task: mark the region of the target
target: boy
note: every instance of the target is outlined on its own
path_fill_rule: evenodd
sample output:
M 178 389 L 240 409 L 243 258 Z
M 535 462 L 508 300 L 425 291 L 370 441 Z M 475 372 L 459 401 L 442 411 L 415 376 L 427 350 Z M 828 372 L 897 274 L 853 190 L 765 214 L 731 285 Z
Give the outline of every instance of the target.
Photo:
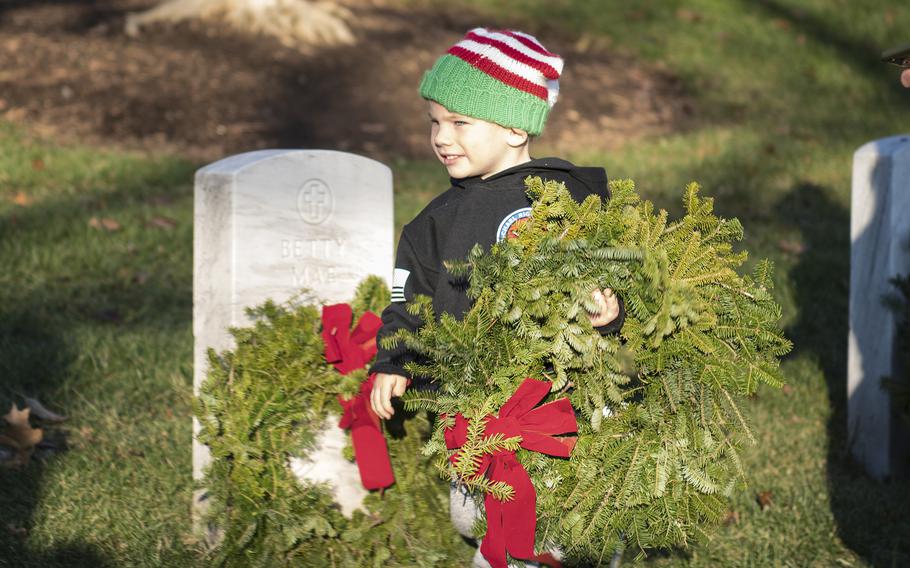
M 606 172 L 601 168 L 580 168 L 558 158 L 531 159 L 529 151 L 530 138 L 542 132 L 548 113 L 556 101 L 563 60 L 547 50 L 532 36 L 516 31 L 475 28 L 438 60 L 423 78 L 418 92 L 427 102 L 432 148 L 451 178 L 452 187 L 432 201 L 413 221 L 404 227 L 397 251 L 390 306 L 383 311 L 379 338 L 389 336 L 402 327 L 415 331 L 422 323 L 405 309 L 405 303 L 419 293 L 432 297 L 435 313 L 448 312 L 461 318 L 471 305 L 463 285 L 451 278 L 442 264 L 445 259 L 464 259 L 476 243 L 488 249 L 494 243 L 510 237 L 521 222 L 530 215 L 530 203 L 523 180 L 530 175 L 564 182 L 575 200 L 580 201 L 593 192 L 608 200 Z M 395 414 L 390 399 L 404 394 L 410 376 L 403 366 L 416 357 L 403 346 L 391 351 L 380 347 L 370 373 L 376 374 L 371 400 L 372 409 L 384 420 Z M 602 333 L 615 332 L 622 324 L 622 304 L 610 289 L 592 291 L 600 310 L 590 321 Z

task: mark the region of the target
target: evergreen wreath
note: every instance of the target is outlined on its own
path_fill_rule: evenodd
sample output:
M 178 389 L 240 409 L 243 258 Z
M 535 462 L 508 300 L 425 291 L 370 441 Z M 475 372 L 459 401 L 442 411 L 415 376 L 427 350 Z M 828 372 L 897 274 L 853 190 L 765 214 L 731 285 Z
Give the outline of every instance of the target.
M 210 493 L 207 521 L 223 534 L 210 559 L 215 566 L 440 566 L 470 559 L 471 548 L 452 530 L 448 520 L 448 485 L 435 477 L 428 459 L 419 454 L 431 427 L 425 414 L 398 412 L 387 437 L 396 484 L 381 494 L 373 491 L 365 500 L 366 512 L 356 511 L 350 519 L 343 516 L 326 486 L 300 483 L 287 464 L 290 456 L 307 456 L 327 414 L 343 414 L 337 396 L 352 397 L 366 377 L 366 368 L 342 375 L 326 360 L 318 301 L 305 295 L 283 306 L 270 301 L 247 312 L 256 320 L 253 328 L 232 328 L 236 349 L 220 353 L 208 350 L 209 371 L 193 407 L 201 427 L 197 438 L 211 449 L 212 461 L 201 484 Z M 360 284 L 351 305 L 356 323 L 367 310 L 378 312 L 389 303 L 389 292 L 383 280 L 372 276 Z
M 761 383 L 780 387 L 779 358 L 792 348 L 779 329 L 780 308 L 771 295 L 772 269 L 769 261 L 759 261 L 750 276 L 737 273 L 747 256 L 732 247 L 744 234 L 739 220 L 716 217 L 712 199 L 699 197 L 695 182 L 685 187 L 685 215 L 675 222 L 638 196 L 630 180 L 611 182 L 612 197 L 606 204 L 594 195 L 577 204 L 562 183 L 526 178 L 533 212 L 514 240 L 500 241 L 488 251 L 475 246 L 466 261 L 446 263 L 451 274 L 464 280 L 475 303 L 460 321 L 448 313 L 434 314 L 430 297 L 417 297 L 407 308 L 426 322 L 416 333 L 403 330 L 383 341 L 389 349 L 401 343 L 426 357 L 408 366 L 412 373 L 434 378 L 438 391 L 410 391 L 404 396 L 406 408 L 431 410 L 441 415 L 423 453 L 433 458 L 444 477 L 464 484 L 486 503 L 489 524 L 491 498 L 496 506 L 496 534 L 478 522 L 477 535 L 486 533 L 482 551 L 494 566 L 505 564 L 505 548 L 514 553 L 508 532 L 515 519 L 500 521 L 501 508 L 530 496 L 496 472 L 496 459 L 517 459 L 536 491 L 536 528 L 529 529 L 539 552 L 557 545 L 570 560 L 602 562 L 624 545 L 640 550 L 689 545 L 728 509 L 727 498 L 745 483 L 739 453 L 743 439 L 754 440 L 740 405 Z M 569 460 L 526 449 L 531 438 L 540 443 L 540 434 L 574 433 L 574 425 L 553 423 L 535 431 L 495 426 L 514 419 L 516 404 L 525 412 L 553 415 L 567 397 L 578 416 L 576 443 Z M 596 288 L 611 287 L 624 301 L 627 316 L 619 336 L 600 336 L 586 316 L 598 310 L 590 294 Z M 549 387 L 548 403 L 535 409 L 541 383 Z M 571 449 L 572 439 L 552 438 L 561 443 Z M 484 549 L 491 537 L 499 542 Z

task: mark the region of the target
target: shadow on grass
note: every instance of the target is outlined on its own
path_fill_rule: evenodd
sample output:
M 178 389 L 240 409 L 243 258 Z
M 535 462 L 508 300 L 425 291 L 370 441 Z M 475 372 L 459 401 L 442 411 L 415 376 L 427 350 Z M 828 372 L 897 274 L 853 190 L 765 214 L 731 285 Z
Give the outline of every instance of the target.
M 80 543 L 58 544 L 46 549 L 37 549 L 29 544 L 28 533 L 35 523 L 33 517 L 42 494 L 42 485 L 45 469 L 55 457 L 51 455 L 40 460 L 33 457 L 30 463 L 22 469 L 0 468 L 0 510 L 4 511 L 0 530 L 0 566 L 70 566 L 101 567 L 111 565 L 93 546 Z M 56 327 L 46 320 L 32 315 L 28 306 L 20 306 L 12 312 L 6 311 L 0 318 L 0 358 L 7 362 L 4 377 L 3 395 L 19 391 L 41 399 L 52 390 L 55 378 L 63 376 L 73 357 L 56 333 Z M 14 396 L 1 396 L 4 400 L 19 399 Z
M 837 526 L 838 535 L 847 547 L 875 567 L 910 565 L 910 525 L 905 514 L 910 507 L 910 484 L 901 481 L 878 483 L 870 479 L 850 455 L 847 439 L 846 350 L 848 327 L 848 300 L 850 269 L 850 212 L 830 198 L 822 187 L 803 183 L 786 195 L 775 207 L 782 223 L 800 228 L 807 249 L 790 273 L 794 288 L 795 301 L 799 308 L 799 317 L 785 332 L 794 343 L 797 353 L 811 352 L 817 359 L 826 377 L 830 412 L 827 428 L 828 440 L 827 469 L 831 510 Z
M 112 169 L 106 178 L 90 171 L 74 184 L 91 188 L 42 200 L 26 208 L 0 209 L 0 245 L 0 264 L 6 265 L 8 282 L 21 282 L 21 286 L 2 286 L 0 298 L 0 415 L 14 402 L 23 407 L 23 396 L 34 397 L 70 416 L 70 421 L 44 428 L 47 435 L 65 439 L 76 423 L 88 419 L 74 410 L 81 404 L 74 400 L 61 400 L 61 392 L 74 391 L 83 396 L 82 385 L 95 386 L 104 379 L 85 367 L 84 360 L 92 354 L 79 353 L 85 334 L 106 334 L 112 328 L 124 334 L 145 330 L 182 332 L 190 326 L 192 300 L 190 267 L 173 267 L 173 255 L 161 254 L 162 243 L 173 239 L 175 248 L 190 250 L 190 229 L 175 229 L 165 233 L 149 228 L 127 234 L 127 229 L 111 233 L 84 228 L 90 216 L 137 213 L 149 199 L 186 200 L 192 165 L 138 170 L 128 163 Z M 102 460 L 117 453 L 106 441 L 94 441 L 92 449 L 60 443 L 57 451 L 34 456 L 24 468 L 0 468 L 0 566 L 33 567 L 103 567 L 123 564 L 107 547 L 146 547 L 140 537 L 127 541 L 120 526 L 129 515 L 98 488 L 74 486 L 74 498 L 68 502 L 69 491 L 59 504 L 47 500 L 61 492 L 59 477 L 80 460 L 59 463 L 67 452 L 87 452 Z M 79 508 L 86 498 L 108 511 L 111 527 L 100 526 L 96 516 Z M 120 264 L 149 271 L 138 281 L 109 269 Z M 113 384 L 104 387 L 116 394 L 136 388 L 136 383 Z M 79 533 L 100 534 L 106 545 L 79 539 Z M 54 526 L 75 524 L 66 534 L 48 534 Z M 142 461 L 124 461 L 120 468 L 142 469 Z M 87 404 L 103 407 L 109 403 L 90 394 Z M 113 408 L 114 413 L 132 414 L 132 408 Z M 189 253 L 176 256 L 184 263 L 191 262 Z M 124 445 L 141 444 L 146 440 L 125 440 Z M 48 482 L 51 470 L 57 480 Z M 149 420 L 139 415 L 135 421 Z

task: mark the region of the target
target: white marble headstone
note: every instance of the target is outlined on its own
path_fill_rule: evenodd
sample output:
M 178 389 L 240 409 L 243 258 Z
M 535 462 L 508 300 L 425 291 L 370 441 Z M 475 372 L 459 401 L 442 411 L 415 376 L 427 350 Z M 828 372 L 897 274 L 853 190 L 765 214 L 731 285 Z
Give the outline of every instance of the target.
M 194 243 L 194 388 L 197 393 L 207 371 L 206 349 L 225 350 L 234 347 L 228 328 L 250 325 L 244 309 L 271 299 L 281 303 L 306 287 L 328 303 L 350 301 L 357 284 L 366 276 L 375 273 L 390 283 L 393 266 L 393 204 L 391 169 L 376 161 L 348 153 L 323 150 L 264 150 L 232 156 L 198 170 L 195 180 Z M 355 465 L 340 459 L 328 467 L 337 469 L 332 475 L 309 468 L 308 480 L 341 479 L 333 490 L 349 497 L 347 509 L 365 494 L 358 477 L 352 487 L 342 487 L 357 471 Z M 193 460 L 194 479 L 200 479 L 210 459 L 208 448 L 195 440 L 198 425 L 194 419 Z M 204 490 L 194 496 L 194 505 L 204 500 Z M 334 435 L 344 441 L 335 419 Z
M 848 369 L 848 442 L 854 456 L 861 462 L 872 477 L 882 480 L 894 475 L 908 458 L 906 432 L 892 408 L 890 397 L 880 384 L 883 377 L 897 378 L 902 371 L 896 368 L 896 314 L 883 303 L 884 297 L 896 291 L 889 281 L 894 275 L 910 275 L 910 134 L 880 139 L 863 145 L 854 153 L 851 206 L 851 266 L 849 308 Z

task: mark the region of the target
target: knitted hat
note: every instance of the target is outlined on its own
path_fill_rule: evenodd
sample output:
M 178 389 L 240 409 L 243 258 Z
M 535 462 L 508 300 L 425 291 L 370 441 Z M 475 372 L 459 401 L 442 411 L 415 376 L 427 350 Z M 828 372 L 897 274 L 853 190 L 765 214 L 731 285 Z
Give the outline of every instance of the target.
M 548 113 L 556 101 L 559 89 L 558 80 L 563 68 L 563 60 L 557 55 L 546 50 L 540 42 L 531 35 L 512 30 L 494 30 L 487 28 L 475 28 L 437 60 L 432 68 L 424 74 L 419 90 L 422 97 L 435 101 L 453 112 L 499 124 L 503 126 L 520 128 L 534 136 L 542 132 Z

